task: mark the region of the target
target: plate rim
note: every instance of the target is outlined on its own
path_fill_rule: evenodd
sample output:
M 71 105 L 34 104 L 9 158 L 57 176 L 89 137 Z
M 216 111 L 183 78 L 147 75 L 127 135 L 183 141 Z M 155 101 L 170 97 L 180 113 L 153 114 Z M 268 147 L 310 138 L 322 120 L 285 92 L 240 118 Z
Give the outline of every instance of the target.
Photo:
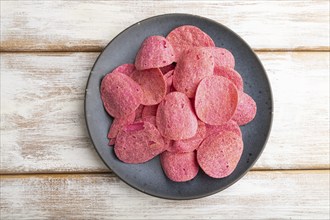
M 120 32 L 113 38 L 109 42 L 102 50 L 99 54 L 94 63 L 92 67 L 87 80 L 85 89 L 84 102 L 84 115 L 86 127 L 88 132 L 89 138 L 95 150 L 102 161 L 109 170 L 116 175 L 118 178 L 129 186 L 141 192 L 151 196 L 163 199 L 170 200 L 190 200 L 199 199 L 213 195 L 222 191 L 226 189 L 231 186 L 237 182 L 249 172 L 254 165 L 259 159 L 263 152 L 268 142 L 272 128 L 273 124 L 274 112 L 274 102 L 272 89 L 270 81 L 267 73 L 261 61 L 257 55 L 254 51 L 245 40 L 229 28 L 226 26 L 212 19 L 205 17 L 197 15 L 186 13 L 167 13 L 149 17 L 142 20 L 134 23 L 126 28 Z M 94 69 L 99 59 L 107 47 L 118 37 L 127 30 L 143 22 L 160 17 L 164 17 L 177 16 L 187 16 L 194 17 L 205 20 L 215 23 L 233 34 L 247 46 L 247 47 L 255 56 L 257 60 L 260 64 L 261 68 L 264 73 L 267 82 L 269 87 L 270 95 L 271 112 L 270 119 L 269 130 L 266 136 L 265 141 L 254 161 L 250 163 L 248 168 L 240 175 L 233 181 L 225 186 L 217 190 L 214 190 L 210 192 L 195 196 L 183 197 L 176 197 L 168 196 L 168 197 L 157 194 L 153 194 L 146 191 L 138 187 L 133 185 L 128 182 L 119 174 L 112 170 L 110 166 L 105 161 L 97 148 L 91 135 L 90 128 L 88 124 L 87 113 L 87 93 L 91 77 Z

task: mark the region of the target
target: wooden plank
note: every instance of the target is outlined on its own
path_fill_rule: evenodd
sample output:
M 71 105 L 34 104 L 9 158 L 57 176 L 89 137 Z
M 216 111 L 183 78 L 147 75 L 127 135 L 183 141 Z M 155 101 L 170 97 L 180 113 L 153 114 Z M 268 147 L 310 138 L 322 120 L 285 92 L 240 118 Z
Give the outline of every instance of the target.
M 160 14 L 171 13 L 189 13 L 207 17 L 215 20 L 229 27 L 245 39 L 254 49 L 265 50 L 273 49 L 296 50 L 329 50 L 329 0 L 317 0 L 313 1 L 305 0 L 279 1 L 256 0 L 234 1 L 163 1 L 115 1 L 31 1 L 23 0 L 19 1 L 5 0 L 1 2 L 1 51 L 100 51 L 110 40 L 127 27 L 143 19 Z
M 90 69 L 98 54 L 94 53 L 2 53 L 1 58 L 1 156 L 0 169 L 1 173 L 89 172 L 106 172 L 107 170 L 95 152 L 88 137 L 85 126 L 83 104 L 85 86 Z M 266 149 L 253 169 L 325 169 L 329 167 L 329 52 L 323 52 L 303 53 L 305 52 L 285 53 L 258 53 L 268 73 L 272 86 L 275 106 L 273 128 Z
M 1 61 L 1 167 L 1 172 L 56 172 L 77 171 L 81 170 L 85 172 L 92 171 L 108 171 L 96 154 L 89 139 L 84 119 L 84 95 L 88 74 L 98 54 L 94 53 L 60 54 L 27 54 L 1 54 Z M 15 165 L 9 164 L 15 161 Z
M 268 143 L 262 156 L 254 167 L 259 168 L 295 169 L 299 168 L 317 169 L 330 167 L 329 154 L 329 85 L 330 53 L 316 53 L 258 53 L 258 55 L 264 65 L 271 83 L 274 101 L 274 114 L 272 130 Z
M 309 219 L 327 219 L 329 215 L 329 171 L 269 172 L 254 171 L 249 173 L 241 180 L 229 188 L 219 193 L 202 199 L 183 201 L 175 201 L 160 199 L 146 195 L 130 187 L 115 177 L 107 175 L 71 175 L 67 176 L 47 175 L 27 177 L 15 176 L 1 178 L 1 219 L 43 219 L 47 218 L 66 219 L 175 219 Z

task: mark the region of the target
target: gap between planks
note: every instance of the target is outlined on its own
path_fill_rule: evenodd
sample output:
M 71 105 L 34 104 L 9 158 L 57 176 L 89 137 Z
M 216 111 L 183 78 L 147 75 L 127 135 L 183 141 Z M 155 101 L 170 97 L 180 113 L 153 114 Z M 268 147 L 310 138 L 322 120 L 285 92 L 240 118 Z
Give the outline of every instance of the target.
M 75 177 L 93 175 L 109 175 L 112 177 L 117 177 L 117 175 L 110 170 L 109 171 L 91 172 L 62 172 L 56 173 L 48 172 L 50 173 L 45 172 L 35 173 L 12 173 L 0 174 L 0 178 L 21 178 L 38 177 L 42 178 L 49 177 L 54 177 L 58 178 L 63 177 L 69 177 L 67 176 Z M 271 172 L 294 173 L 298 172 L 302 173 L 303 172 L 309 173 L 311 172 L 315 173 L 324 172 L 328 171 L 330 174 L 330 168 L 323 168 L 319 169 L 255 169 L 248 172 L 258 172 L 262 173 Z

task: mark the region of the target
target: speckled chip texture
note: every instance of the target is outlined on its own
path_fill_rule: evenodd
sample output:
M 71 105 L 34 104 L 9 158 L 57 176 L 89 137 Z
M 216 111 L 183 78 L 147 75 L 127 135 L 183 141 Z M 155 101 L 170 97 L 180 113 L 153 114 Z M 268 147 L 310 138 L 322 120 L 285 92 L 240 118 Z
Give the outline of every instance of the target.
M 129 77 L 126 75 L 118 72 L 116 73 L 111 73 L 106 75 L 103 79 L 101 85 L 101 98 L 103 102 L 104 106 L 106 110 L 111 116 L 116 117 L 122 117 L 127 115 L 131 113 L 136 110 L 141 103 L 143 96 L 143 92 L 141 86 Z
M 164 75 L 166 82 L 167 87 L 166 90 L 166 94 L 167 94 L 173 91 L 174 90 L 172 86 L 173 84 L 173 78 L 174 70 L 172 70 L 170 71 L 165 74 Z
M 172 46 L 171 43 L 162 36 L 151 36 L 147 38 L 146 38 L 142 44 L 136 56 L 135 63 L 135 67 L 139 70 L 143 70 L 147 69 L 163 67 L 171 64 L 176 61 L 175 60 L 175 54 Z
M 226 131 L 230 131 L 242 137 L 242 134 L 240 128 L 236 122 L 232 120 L 228 121 L 228 122 L 221 125 L 210 125 L 206 124 L 206 137 L 210 136 L 214 134 L 219 134 Z
M 192 106 L 189 99 L 185 94 L 178 92 L 173 92 L 165 96 L 167 97 L 159 104 L 157 111 L 156 120 L 157 126 L 161 134 L 166 138 L 173 140 L 178 140 L 187 139 L 192 137 L 196 134 L 198 125 L 196 117 L 192 109 Z
M 171 152 L 178 152 L 180 153 L 185 152 L 189 152 L 193 151 L 199 147 L 199 146 L 206 136 L 206 127 L 204 122 L 198 121 L 198 127 L 197 132 L 192 138 L 181 140 L 173 141 L 173 143 L 167 150 Z
M 148 122 L 155 126 L 157 129 L 156 122 L 156 117 L 154 116 L 146 116 L 142 119 L 144 122 Z M 166 143 L 164 138 L 164 140 L 165 145 Z
M 174 49 L 177 59 L 179 59 L 182 55 L 182 51 L 191 47 L 213 47 L 215 46 L 214 42 L 211 37 L 204 32 L 202 30 L 195 26 L 188 25 L 184 25 L 176 28 L 169 33 L 166 38 L 172 45 Z
M 166 151 L 162 153 L 160 157 L 161 163 L 163 170 L 167 177 L 173 181 L 178 182 L 185 182 L 190 180 L 194 178 L 197 174 L 199 170 L 199 167 L 196 158 L 196 152 L 178 153 L 173 153 Z
M 135 118 L 135 111 L 132 112 L 132 113 L 128 115 L 123 117 L 115 118 L 114 119 L 109 130 L 108 137 L 109 139 L 114 138 L 116 138 L 117 135 L 120 130 L 124 127 L 134 122 Z
M 174 72 L 173 79 L 173 85 L 176 90 L 186 94 L 189 98 L 193 98 L 195 94 L 198 85 L 202 79 L 213 74 L 214 68 L 214 59 L 211 51 L 206 48 L 198 47 L 194 47 L 196 48 L 191 48 L 183 51 L 182 55 L 178 61 Z
M 199 119 L 208 124 L 213 125 L 218 125 L 223 124 L 229 121 L 232 117 L 235 112 L 237 106 L 238 100 L 238 94 L 237 90 L 235 86 L 231 81 L 226 78 L 219 76 L 213 75 L 205 78 L 201 81 L 197 89 L 195 100 L 195 107 L 196 113 Z
M 142 118 L 142 114 L 144 107 L 144 105 L 140 104 L 142 105 L 138 105 L 140 106 L 135 110 L 135 120 L 138 119 Z
M 158 105 L 152 105 L 148 106 L 144 106 L 142 113 L 142 118 L 144 118 L 148 116 L 156 116 Z
M 243 151 L 243 143 L 242 138 L 238 135 L 230 131 L 226 131 L 221 133 L 210 136 L 206 138 L 197 151 L 197 159 L 198 163 L 204 172 L 211 177 L 216 178 L 223 178 L 230 175 L 235 169 L 239 161 Z
M 130 77 L 131 77 L 131 76 L 136 69 L 134 65 L 135 64 L 123 64 L 119 66 L 112 71 L 112 73 L 114 73 L 119 72 L 124 74 Z
M 214 75 L 216 75 L 224 77 L 228 79 L 232 82 L 233 82 L 239 92 L 243 92 L 243 80 L 241 76 L 238 72 L 231 68 L 225 67 L 221 67 L 215 66 L 214 71 Z
M 248 123 L 253 120 L 255 116 L 257 111 L 257 107 L 256 103 L 253 99 L 252 97 L 245 93 L 240 93 L 238 106 L 234 115 L 232 119 L 238 123 L 239 126 L 244 125 Z
M 164 140 L 157 129 L 154 125 L 146 121 L 142 121 L 127 126 L 119 132 L 116 139 L 116 143 L 114 149 L 116 156 L 122 161 L 126 163 L 132 163 L 134 164 L 147 162 L 165 150 Z
M 146 70 L 136 71 L 133 73 L 132 78 L 135 81 L 141 86 L 143 93 L 143 97 L 141 103 L 141 104 L 146 105 L 155 105 L 161 102 L 164 97 L 166 93 L 166 89 L 167 87 L 165 79 L 163 75 L 159 69 L 155 68 L 156 69 L 150 69 Z
M 224 48 L 220 48 L 214 47 L 209 49 L 213 50 L 213 52 L 215 63 L 215 67 L 226 67 L 234 69 L 235 65 L 235 60 L 233 55 L 231 52 Z

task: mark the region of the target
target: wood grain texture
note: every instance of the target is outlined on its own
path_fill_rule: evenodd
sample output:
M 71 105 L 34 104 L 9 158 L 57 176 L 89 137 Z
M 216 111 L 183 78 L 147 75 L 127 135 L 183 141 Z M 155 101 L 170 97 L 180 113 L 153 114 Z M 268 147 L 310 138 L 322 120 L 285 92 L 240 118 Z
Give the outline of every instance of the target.
M 3 0 L 1 4 L 1 51 L 100 51 L 110 40 L 127 27 L 143 19 L 160 14 L 171 13 L 186 13 L 195 14 L 213 19 L 229 27 L 245 39 L 254 49 L 263 50 L 292 50 L 310 50 L 329 50 L 329 0 L 317 0 L 313 1 L 305 0 L 277 1 L 258 0 L 252 1 L 147 1 L 119 1 L 115 0 L 109 1 L 47 1 L 23 0 L 19 1 Z
M 94 150 L 88 136 L 85 126 L 83 105 L 85 85 L 91 68 L 98 54 L 92 53 L 23 53 L 17 54 L 3 53 L 1 57 L 1 167 L 1 173 L 94 172 L 106 172 L 107 170 Z M 265 150 L 254 169 L 329 169 L 329 52 L 297 53 L 284 53 L 258 53 L 265 67 L 270 79 L 274 97 L 274 119 L 272 132 Z
M 1 177 L 1 219 L 94 219 L 231 219 L 327 219 L 329 215 L 329 171 L 267 172 L 254 171 L 249 173 L 238 182 L 229 188 L 219 193 L 202 199 L 183 201 L 175 201 L 160 199 L 146 195 L 130 187 L 112 175 L 45 175 L 29 177 L 23 176 Z
M 53 172 L 86 170 L 84 172 L 99 170 L 107 170 L 96 154 L 89 139 L 84 119 L 84 94 L 88 75 L 93 63 L 98 55 L 94 53 L 62 54 L 1 54 L 1 61 L 1 166 L 1 170 L 7 172 Z

